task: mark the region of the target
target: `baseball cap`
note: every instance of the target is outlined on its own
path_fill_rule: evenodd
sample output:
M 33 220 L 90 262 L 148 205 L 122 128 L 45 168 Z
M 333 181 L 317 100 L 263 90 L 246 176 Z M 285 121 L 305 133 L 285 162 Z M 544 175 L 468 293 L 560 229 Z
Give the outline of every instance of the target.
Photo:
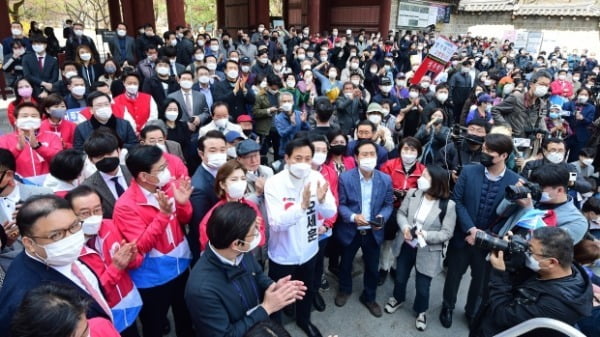
M 253 121 L 251 116 L 247 115 L 244 114 L 237 117 L 236 122 L 237 120 L 237 123 L 247 122 L 251 122 Z
M 251 61 L 249 57 L 248 57 L 245 56 L 240 59 L 240 64 L 251 64 Z
M 371 103 L 368 105 L 367 112 L 367 113 L 372 112 L 381 112 L 382 108 L 380 104 L 376 103 Z
M 229 131 L 225 136 L 226 140 L 228 143 L 232 143 L 237 139 L 244 139 L 244 138 L 239 132 L 235 131 Z
M 380 79 L 380 85 L 384 85 L 384 86 L 388 85 L 392 85 L 392 82 L 389 77 L 385 76 Z
M 260 146 L 256 141 L 249 139 L 247 139 L 242 141 L 236 145 L 236 152 L 238 157 L 247 155 L 247 154 L 260 151 Z
M 493 101 L 490 95 L 486 94 L 480 94 L 477 98 L 477 102 L 480 103 L 489 103 Z

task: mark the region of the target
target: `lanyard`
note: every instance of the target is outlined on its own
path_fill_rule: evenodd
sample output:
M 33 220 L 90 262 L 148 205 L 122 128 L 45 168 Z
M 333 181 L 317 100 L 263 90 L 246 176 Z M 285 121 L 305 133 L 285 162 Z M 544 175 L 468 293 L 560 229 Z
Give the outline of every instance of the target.
M 249 310 L 255 307 L 256 306 L 251 306 L 248 300 L 244 295 L 244 292 L 242 291 L 240 283 L 236 280 L 232 280 L 234 281 L 232 283 L 245 306 L 246 306 L 247 310 Z M 259 297 L 258 292 L 256 288 L 255 280 L 252 278 L 251 285 L 252 285 L 252 289 L 254 293 L 256 301 L 256 303 L 259 303 Z M 243 269 L 246 271 L 248 271 L 245 266 L 245 262 L 242 260 L 241 264 Z

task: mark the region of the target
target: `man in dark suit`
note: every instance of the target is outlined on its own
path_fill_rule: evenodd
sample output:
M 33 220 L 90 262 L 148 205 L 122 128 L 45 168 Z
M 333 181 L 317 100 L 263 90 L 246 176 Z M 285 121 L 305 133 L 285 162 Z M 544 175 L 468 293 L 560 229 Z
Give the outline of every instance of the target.
M 378 273 L 380 247 L 384 239 L 383 227 L 392 213 L 393 207 L 393 194 L 391 178 L 387 175 L 375 169 L 377 162 L 377 146 L 372 140 L 363 140 L 356 145 L 354 154 L 359 167 L 342 173 L 339 178 L 339 214 L 342 220 L 336 227 L 335 236 L 344 247 L 341 260 L 339 280 L 339 291 L 335 299 L 335 304 L 340 307 L 344 306 L 352 291 L 352 266 L 354 258 L 360 247 L 363 253 L 364 267 L 363 282 L 365 287 L 359 299 L 375 317 L 382 316 L 381 308 L 376 302 L 376 291 L 379 274 Z
M 443 305 L 440 314 L 440 321 L 444 327 L 449 328 L 452 324 L 452 312 L 454 308 L 461 280 L 468 267 L 470 267 L 472 279 L 470 284 L 465 311 L 468 319 L 473 318 L 479 309 L 484 289 L 487 285 L 487 276 L 489 268 L 485 258 L 488 252 L 474 246 L 476 233 L 480 231 L 491 230 L 498 219 L 496 209 L 504 197 L 506 186 L 518 183 L 519 176 L 505 166 L 505 162 L 513 150 L 513 142 L 509 136 L 498 134 L 490 134 L 485 137 L 482 151 L 480 164 L 467 165 L 462 170 L 453 192 L 453 199 L 456 204 L 457 224 L 447 252 L 448 269 L 443 290 Z
M 90 303 L 86 314 L 87 318 L 101 317 L 111 319 L 110 309 L 100 289 L 100 281 L 87 265 L 78 260 L 78 256 L 85 242 L 81 221 L 77 218 L 66 200 L 53 195 L 34 196 L 22 205 L 16 219 L 22 239 L 25 250 L 18 255 L 9 269 L 0 292 L 0 325 L 2 329 L 1 336 L 9 336 L 6 327 L 10 327 L 10 322 L 17 308 L 28 291 L 40 285 L 51 282 L 67 285 L 77 289 L 80 295 Z
M 84 180 L 83 184 L 94 188 L 102 198 L 103 217 L 107 219 L 111 219 L 116 200 L 123 194 L 130 184 L 132 177 L 130 173 L 125 165 L 120 165 L 119 156 L 120 154 L 119 143 L 113 132 L 110 129 L 105 128 L 94 131 L 85 142 L 84 149 L 89 159 L 97 168 L 96 172 Z
M 240 115 L 249 114 L 245 107 L 254 105 L 255 97 L 252 90 L 249 90 L 245 79 L 239 77 L 239 67 L 237 62 L 230 60 L 226 62 L 225 69 L 226 80 L 214 83 L 213 97 L 215 102 L 220 101 L 227 102 L 229 106 L 229 111 L 234 120 Z
M 179 76 L 179 85 L 181 89 L 169 94 L 168 97 L 175 99 L 184 110 L 180 120 L 184 122 L 193 122 L 195 126 L 200 126 L 205 124 L 208 122 L 210 115 L 210 108 L 207 104 L 205 96 L 200 92 L 193 89 L 193 74 L 188 71 L 184 71 Z
M 177 77 L 170 75 L 170 66 L 169 59 L 165 57 L 162 57 L 157 60 L 155 68 L 155 74 L 144 79 L 142 89 L 141 91 L 145 93 L 150 94 L 158 106 L 162 106 L 163 103 L 167 95 L 179 90 L 179 85 L 177 81 Z
M 132 37 L 127 35 L 127 27 L 125 23 L 119 23 L 116 28 L 116 35 L 114 39 L 109 40 L 109 46 L 110 52 L 113 58 L 117 63 L 119 65 L 123 64 L 124 61 L 127 61 L 129 65 L 134 65 L 136 60 L 135 53 L 135 39 Z
M 192 217 L 189 225 L 188 242 L 193 255 L 193 263 L 199 258 L 200 253 L 198 228 L 201 221 L 205 214 L 217 203 L 218 198 L 215 192 L 215 177 L 219 168 L 226 162 L 227 158 L 226 150 L 227 146 L 225 136 L 219 131 L 214 130 L 208 132 L 198 140 L 198 153 L 202 160 L 202 162 L 192 177 L 191 182 L 194 189 L 190 198 L 193 209 Z
M 31 82 L 34 87 L 34 93 L 38 96 L 42 89 L 51 92 L 53 83 L 58 80 L 59 70 L 57 59 L 51 56 L 46 53 L 47 42 L 45 37 L 41 36 L 37 36 L 32 39 L 32 47 L 35 53 L 26 53 L 23 57 L 22 63 L 23 71 L 23 75 Z
M 89 47 L 93 55 L 93 59 L 100 60 L 100 57 L 98 51 L 92 38 L 84 34 L 84 27 L 83 23 L 73 23 L 73 33 L 71 37 L 67 40 L 65 48 L 65 60 L 69 60 L 71 61 L 75 60 L 75 53 L 77 49 L 80 45 L 85 45 Z

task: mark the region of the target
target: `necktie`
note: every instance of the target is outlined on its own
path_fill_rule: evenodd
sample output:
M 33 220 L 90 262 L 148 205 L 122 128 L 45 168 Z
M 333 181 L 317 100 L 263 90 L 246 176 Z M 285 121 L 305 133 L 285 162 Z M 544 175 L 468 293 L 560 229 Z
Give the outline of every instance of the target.
M 43 71 L 43 57 L 38 57 L 38 64 L 40 72 L 42 69 Z
M 191 117 L 193 113 L 192 112 L 192 105 L 190 99 L 190 94 L 189 92 L 185 94 L 185 102 L 186 108 L 188 115 L 189 116 Z
M 80 280 L 88 294 L 94 299 L 107 314 L 112 321 L 113 318 L 112 313 L 106 301 L 90 283 L 87 279 L 83 274 L 81 270 L 77 265 L 75 261 L 71 265 L 71 270 L 74 275 Z
M 120 178 L 118 177 L 119 176 L 109 179 L 113 181 L 115 185 L 115 189 L 117 193 L 118 197 L 119 197 L 124 193 L 124 189 L 122 185 L 121 185 L 118 180 Z

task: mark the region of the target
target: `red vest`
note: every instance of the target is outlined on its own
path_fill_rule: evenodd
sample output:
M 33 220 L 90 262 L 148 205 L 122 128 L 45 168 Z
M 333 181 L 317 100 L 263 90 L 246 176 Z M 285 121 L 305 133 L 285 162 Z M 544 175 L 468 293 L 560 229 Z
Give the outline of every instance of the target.
M 114 99 L 115 103 L 125 107 L 129 113 L 134 119 L 136 123 L 136 131 L 139 133 L 149 119 L 150 113 L 151 99 L 152 99 L 151 95 L 139 92 L 136 99 L 129 98 L 126 94 L 122 94 L 118 96 Z

